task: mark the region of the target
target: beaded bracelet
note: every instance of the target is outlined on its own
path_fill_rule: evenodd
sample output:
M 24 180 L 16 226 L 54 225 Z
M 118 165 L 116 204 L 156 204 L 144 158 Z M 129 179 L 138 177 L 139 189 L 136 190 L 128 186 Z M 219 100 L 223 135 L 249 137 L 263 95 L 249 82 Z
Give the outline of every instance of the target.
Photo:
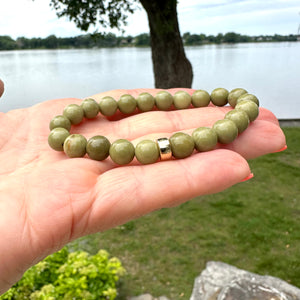
M 71 104 L 64 109 L 63 114 L 57 116 L 52 119 L 49 126 L 51 131 L 48 138 L 48 142 L 51 148 L 57 151 L 64 151 L 68 157 L 83 157 L 86 153 L 91 159 L 101 161 L 109 157 L 116 163 L 120 165 L 129 164 L 135 157 L 141 164 L 151 164 L 159 160 L 166 160 L 172 157 L 179 159 L 185 158 L 191 155 L 195 149 L 199 152 L 213 150 L 218 143 L 228 144 L 234 141 L 236 137 L 248 127 L 249 123 L 255 120 L 259 113 L 259 101 L 256 96 L 248 93 L 245 89 L 239 88 L 234 89 L 230 92 L 223 88 L 217 88 L 209 95 L 205 90 L 197 90 L 191 95 L 184 91 L 178 91 L 172 96 L 168 91 L 160 91 L 154 97 L 148 93 L 141 93 L 136 99 L 128 94 L 122 95 L 118 101 L 108 96 L 104 97 L 98 104 L 94 99 L 84 99 L 81 105 Z M 138 108 L 141 112 L 151 111 L 155 105 L 158 110 L 168 110 L 173 106 L 177 109 L 184 109 L 189 108 L 191 104 L 195 107 L 207 107 L 211 101 L 216 106 L 223 106 L 229 103 L 233 110 L 229 111 L 222 120 L 216 121 L 212 128 L 202 127 L 195 129 L 191 135 L 179 131 L 169 138 L 163 137 L 156 140 L 143 140 L 134 147 L 132 143 L 125 139 L 118 139 L 111 144 L 106 137 L 99 135 L 92 137 L 88 140 L 80 134 L 70 134 L 71 125 L 76 125 L 82 122 L 83 118 L 91 119 L 97 117 L 99 112 L 105 116 L 113 116 L 118 108 L 122 113 L 131 114 Z

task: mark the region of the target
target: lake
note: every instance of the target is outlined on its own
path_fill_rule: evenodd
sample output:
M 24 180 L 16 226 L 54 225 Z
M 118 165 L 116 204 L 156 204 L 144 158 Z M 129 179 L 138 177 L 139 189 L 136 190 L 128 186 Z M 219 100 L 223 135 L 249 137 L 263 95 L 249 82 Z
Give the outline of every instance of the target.
M 123 89 L 154 87 L 154 83 L 150 48 L 106 48 L 104 49 L 33 50 L 0 51 L 0 77 L 5 83 L 6 90 L 0 101 L 0 111 L 6 112 L 12 109 L 30 106 L 42 101 L 58 98 L 71 97 L 83 98 L 96 93 L 113 89 Z M 198 89 L 204 89 L 210 92 L 217 87 L 224 87 L 230 90 L 236 87 L 242 87 L 254 94 L 260 99 L 261 105 L 273 111 L 278 118 L 300 118 L 300 42 L 284 43 L 255 43 L 224 45 L 209 45 L 186 47 L 186 53 L 192 64 L 194 73 L 193 88 Z

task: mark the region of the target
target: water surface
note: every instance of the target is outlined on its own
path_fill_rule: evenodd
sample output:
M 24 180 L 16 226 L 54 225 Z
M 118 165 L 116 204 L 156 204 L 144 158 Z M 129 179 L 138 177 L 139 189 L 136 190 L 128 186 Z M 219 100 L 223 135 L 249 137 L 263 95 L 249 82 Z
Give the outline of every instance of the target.
M 0 52 L 0 77 L 5 82 L 6 90 L 0 101 L 0 111 L 6 112 L 12 109 L 30 106 L 42 101 L 58 98 L 71 97 L 82 98 L 100 92 L 115 89 L 123 89 L 154 87 L 154 83 L 150 48 L 110 48 L 106 49 L 84 49 L 4 51 Z M 300 118 L 300 42 L 292 43 L 256 43 L 229 45 L 209 45 L 193 47 L 186 47 L 186 53 L 192 64 L 194 73 L 193 88 L 205 89 L 210 92 L 217 87 L 224 87 L 230 90 L 236 87 L 243 87 L 258 96 L 263 106 L 272 110 L 278 118 Z

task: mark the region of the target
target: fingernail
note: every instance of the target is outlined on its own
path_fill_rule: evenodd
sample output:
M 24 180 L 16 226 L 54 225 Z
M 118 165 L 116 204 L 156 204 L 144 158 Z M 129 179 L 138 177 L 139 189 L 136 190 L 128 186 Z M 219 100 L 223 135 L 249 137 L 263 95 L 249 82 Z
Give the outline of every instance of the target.
M 249 180 L 253 178 L 254 176 L 253 172 L 252 174 L 251 172 L 250 175 L 243 179 L 241 182 L 244 182 Z
M 284 147 L 274 152 L 274 153 L 281 152 L 287 149 L 287 145 L 284 146 Z

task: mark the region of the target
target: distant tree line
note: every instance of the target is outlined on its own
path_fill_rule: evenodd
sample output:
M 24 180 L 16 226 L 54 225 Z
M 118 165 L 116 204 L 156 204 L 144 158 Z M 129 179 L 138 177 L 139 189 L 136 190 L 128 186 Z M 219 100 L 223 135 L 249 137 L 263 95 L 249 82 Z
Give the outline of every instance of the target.
M 148 33 L 144 33 L 136 36 L 117 36 L 111 32 L 106 34 L 87 34 L 74 37 L 61 38 L 54 35 L 51 35 L 45 38 L 32 38 L 20 37 L 15 40 L 8 36 L 0 36 L 0 50 L 34 49 L 53 49 L 84 48 L 122 47 L 123 46 L 150 46 L 150 37 Z M 270 42 L 297 41 L 297 35 L 277 35 L 279 34 L 271 35 L 249 36 L 231 32 L 224 34 L 221 33 L 217 35 L 193 34 L 188 32 L 183 34 L 183 39 L 184 45 L 197 45 L 210 44 L 233 43 L 265 42 Z
M 238 43 L 261 42 L 270 42 L 297 41 L 297 35 L 277 35 L 279 34 L 271 35 L 265 35 L 253 36 L 243 35 L 233 32 L 229 32 L 225 34 L 220 33 L 216 36 L 212 35 L 198 34 L 191 34 L 188 32 L 183 34 L 183 40 L 185 45 L 198 45 L 214 43 L 216 44 L 227 43 Z

